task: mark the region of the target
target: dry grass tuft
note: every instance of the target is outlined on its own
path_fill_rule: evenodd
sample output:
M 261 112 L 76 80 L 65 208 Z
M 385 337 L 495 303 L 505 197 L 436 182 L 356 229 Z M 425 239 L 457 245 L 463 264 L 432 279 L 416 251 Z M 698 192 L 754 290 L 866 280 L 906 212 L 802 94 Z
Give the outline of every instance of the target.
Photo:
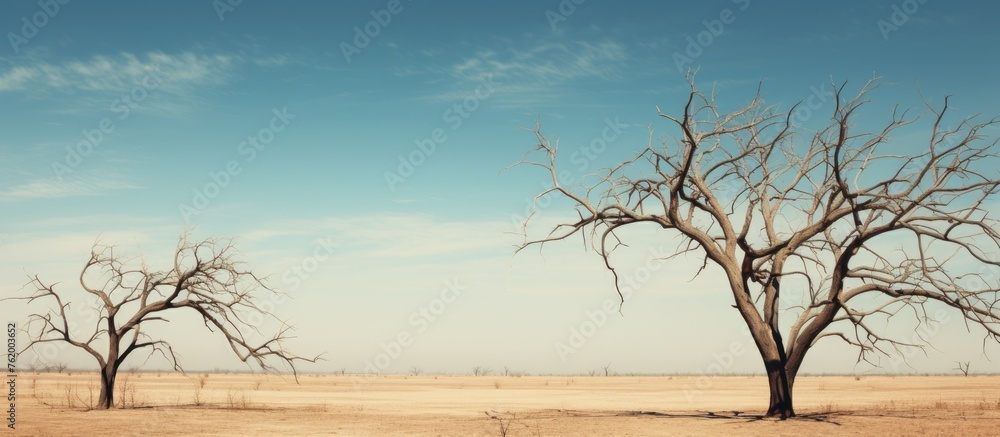
M 236 410 L 245 410 L 254 408 L 249 395 L 243 390 L 235 391 L 237 390 L 230 389 L 227 393 L 227 397 L 226 408 Z

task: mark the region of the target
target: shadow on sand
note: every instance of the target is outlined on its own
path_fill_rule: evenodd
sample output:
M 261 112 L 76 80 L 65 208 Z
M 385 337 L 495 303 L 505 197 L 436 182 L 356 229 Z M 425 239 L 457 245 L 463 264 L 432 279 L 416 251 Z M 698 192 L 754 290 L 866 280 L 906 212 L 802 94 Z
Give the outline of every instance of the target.
M 674 413 L 650 411 L 592 411 L 554 410 L 558 413 L 580 417 L 601 417 L 616 416 L 620 417 L 637 416 L 643 416 L 670 419 L 696 419 L 753 422 L 765 420 L 780 420 L 776 418 L 770 418 L 760 414 L 746 414 L 745 412 L 732 410 L 721 412 L 706 411 L 702 412 L 686 412 Z M 850 415 L 850 412 L 833 412 L 799 414 L 785 420 L 794 421 L 804 421 L 825 423 L 837 426 L 842 425 L 834 420 L 837 416 Z

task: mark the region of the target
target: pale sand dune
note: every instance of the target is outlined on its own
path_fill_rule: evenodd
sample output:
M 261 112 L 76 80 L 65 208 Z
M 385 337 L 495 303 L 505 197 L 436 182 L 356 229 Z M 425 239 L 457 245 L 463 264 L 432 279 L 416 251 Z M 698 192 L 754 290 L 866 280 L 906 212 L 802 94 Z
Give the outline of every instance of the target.
M 135 388 L 127 391 L 139 408 L 86 411 L 80 404 L 96 394 L 95 374 L 20 374 L 18 380 L 18 430 L 25 435 L 314 435 L 499 436 L 499 426 L 484 413 L 491 410 L 512 421 L 508 436 L 561 436 L 606 435 L 639 436 L 686 435 L 996 435 L 1000 428 L 1000 376 L 956 377 L 800 377 L 795 390 L 797 411 L 812 420 L 754 420 L 745 416 L 761 413 L 767 399 L 767 381 L 761 377 L 609 377 L 392 376 L 367 378 L 355 376 L 304 375 L 298 385 L 290 378 L 256 375 L 209 375 L 198 394 L 200 374 L 120 374 L 118 379 Z M 196 392 L 202 405 L 194 406 Z M 732 417 L 734 411 L 741 411 L 739 419 Z M 75 407 L 65 406 L 71 397 Z

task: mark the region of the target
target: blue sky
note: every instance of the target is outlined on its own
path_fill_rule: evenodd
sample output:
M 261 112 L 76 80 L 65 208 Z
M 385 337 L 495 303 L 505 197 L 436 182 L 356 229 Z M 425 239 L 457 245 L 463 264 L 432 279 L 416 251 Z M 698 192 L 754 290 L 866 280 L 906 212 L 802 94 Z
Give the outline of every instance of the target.
M 669 131 L 655 110 L 677 113 L 685 97 L 684 67 L 699 68 L 698 82 L 706 89 L 715 83 L 722 105 L 745 103 L 761 81 L 767 101 L 791 105 L 846 79 L 858 87 L 875 74 L 892 83 L 875 94 L 874 109 L 920 105 L 917 87 L 934 103 L 950 93 L 958 113 L 995 115 L 1000 94 L 997 5 L 991 2 L 889 1 L 799 2 L 732 1 L 619 3 L 595 0 L 526 2 L 288 2 L 247 0 L 229 9 L 223 2 L 67 2 L 56 9 L 31 0 L 0 5 L 0 28 L 8 44 L 0 44 L 0 206 L 0 284 L 6 294 L 18 289 L 28 273 L 71 285 L 94 239 L 140 249 L 151 260 L 166 262 L 179 234 L 188 229 L 196 236 L 234 236 L 246 259 L 296 297 L 275 309 L 298 326 L 297 346 L 308 352 L 325 352 L 326 361 L 305 370 L 360 369 L 401 331 L 417 337 L 386 371 L 405 372 L 414 365 L 429 371 L 466 373 L 475 365 L 557 373 L 587 371 L 611 362 L 620 372 L 699 372 L 735 340 L 750 346 L 723 283 L 709 276 L 687 282 L 696 259 L 656 267 L 620 316 L 615 312 L 576 354 L 560 357 L 555 348 L 616 293 L 597 256 L 569 243 L 512 259 L 514 222 L 545 181 L 545 175 L 522 168 L 500 173 L 534 145 L 529 128 L 539 121 L 545 133 L 559 139 L 567 165 L 577 177 L 625 157 Z M 913 362 L 919 372 L 949 372 L 953 355 L 988 366 L 981 356 L 981 336 L 955 323 L 944 327 L 938 351 Z M 217 342 L 177 340 L 188 368 L 238 367 Z M 853 365 L 854 355 L 834 345 L 816 350 L 804 370 L 823 372 L 869 371 Z M 411 323 L 414 312 L 434 302 L 449 280 L 467 289 L 430 324 Z M 324 245 L 317 241 L 336 241 L 338 249 L 305 278 L 282 280 Z M 639 268 L 657 248 L 677 244 L 665 236 L 622 256 L 622 269 Z M 610 126 L 617 126 L 606 152 L 594 154 L 587 146 Z M 761 371 L 753 350 L 738 359 L 730 371 Z M 4 317 L 17 320 L 28 313 L 23 307 L 4 305 Z M 202 331 L 177 325 L 167 335 L 190 337 Z M 90 365 L 77 355 L 65 351 L 58 359 Z M 413 166 L 412 174 L 400 174 L 400 159 Z M 541 219 L 570 212 L 553 207 Z M 360 39 L 355 28 L 377 35 Z M 679 54 L 691 60 L 678 69 Z

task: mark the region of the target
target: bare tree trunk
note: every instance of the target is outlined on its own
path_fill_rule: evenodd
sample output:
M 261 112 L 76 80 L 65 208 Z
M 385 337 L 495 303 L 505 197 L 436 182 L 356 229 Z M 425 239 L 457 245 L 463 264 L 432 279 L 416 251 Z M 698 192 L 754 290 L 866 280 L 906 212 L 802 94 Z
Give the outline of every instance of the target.
M 101 374 L 101 390 L 97 408 L 106 409 L 111 409 L 114 405 L 114 386 L 118 368 L 119 360 L 119 343 L 120 337 L 114 334 L 109 334 L 109 342 L 108 359 L 100 370 Z M 114 320 L 114 311 L 108 319 L 108 332 L 113 333 L 117 332 Z
M 795 416 L 793 404 L 793 390 L 794 380 L 801 362 L 801 356 L 793 354 L 790 356 L 785 353 L 781 336 L 776 334 L 763 325 L 760 319 L 754 318 L 752 314 L 743 314 L 758 347 L 768 378 L 770 399 L 766 417 L 778 417 L 783 420 Z
M 114 362 L 110 362 L 101 369 L 101 389 L 97 408 L 104 409 L 109 409 L 113 407 L 114 403 L 114 387 L 117 370 Z
M 793 405 L 793 393 L 794 375 L 790 375 L 786 370 L 784 363 L 777 361 L 772 361 L 765 364 L 767 371 L 770 393 L 770 398 L 769 407 L 766 415 L 769 417 L 778 417 L 785 419 L 795 416 Z

